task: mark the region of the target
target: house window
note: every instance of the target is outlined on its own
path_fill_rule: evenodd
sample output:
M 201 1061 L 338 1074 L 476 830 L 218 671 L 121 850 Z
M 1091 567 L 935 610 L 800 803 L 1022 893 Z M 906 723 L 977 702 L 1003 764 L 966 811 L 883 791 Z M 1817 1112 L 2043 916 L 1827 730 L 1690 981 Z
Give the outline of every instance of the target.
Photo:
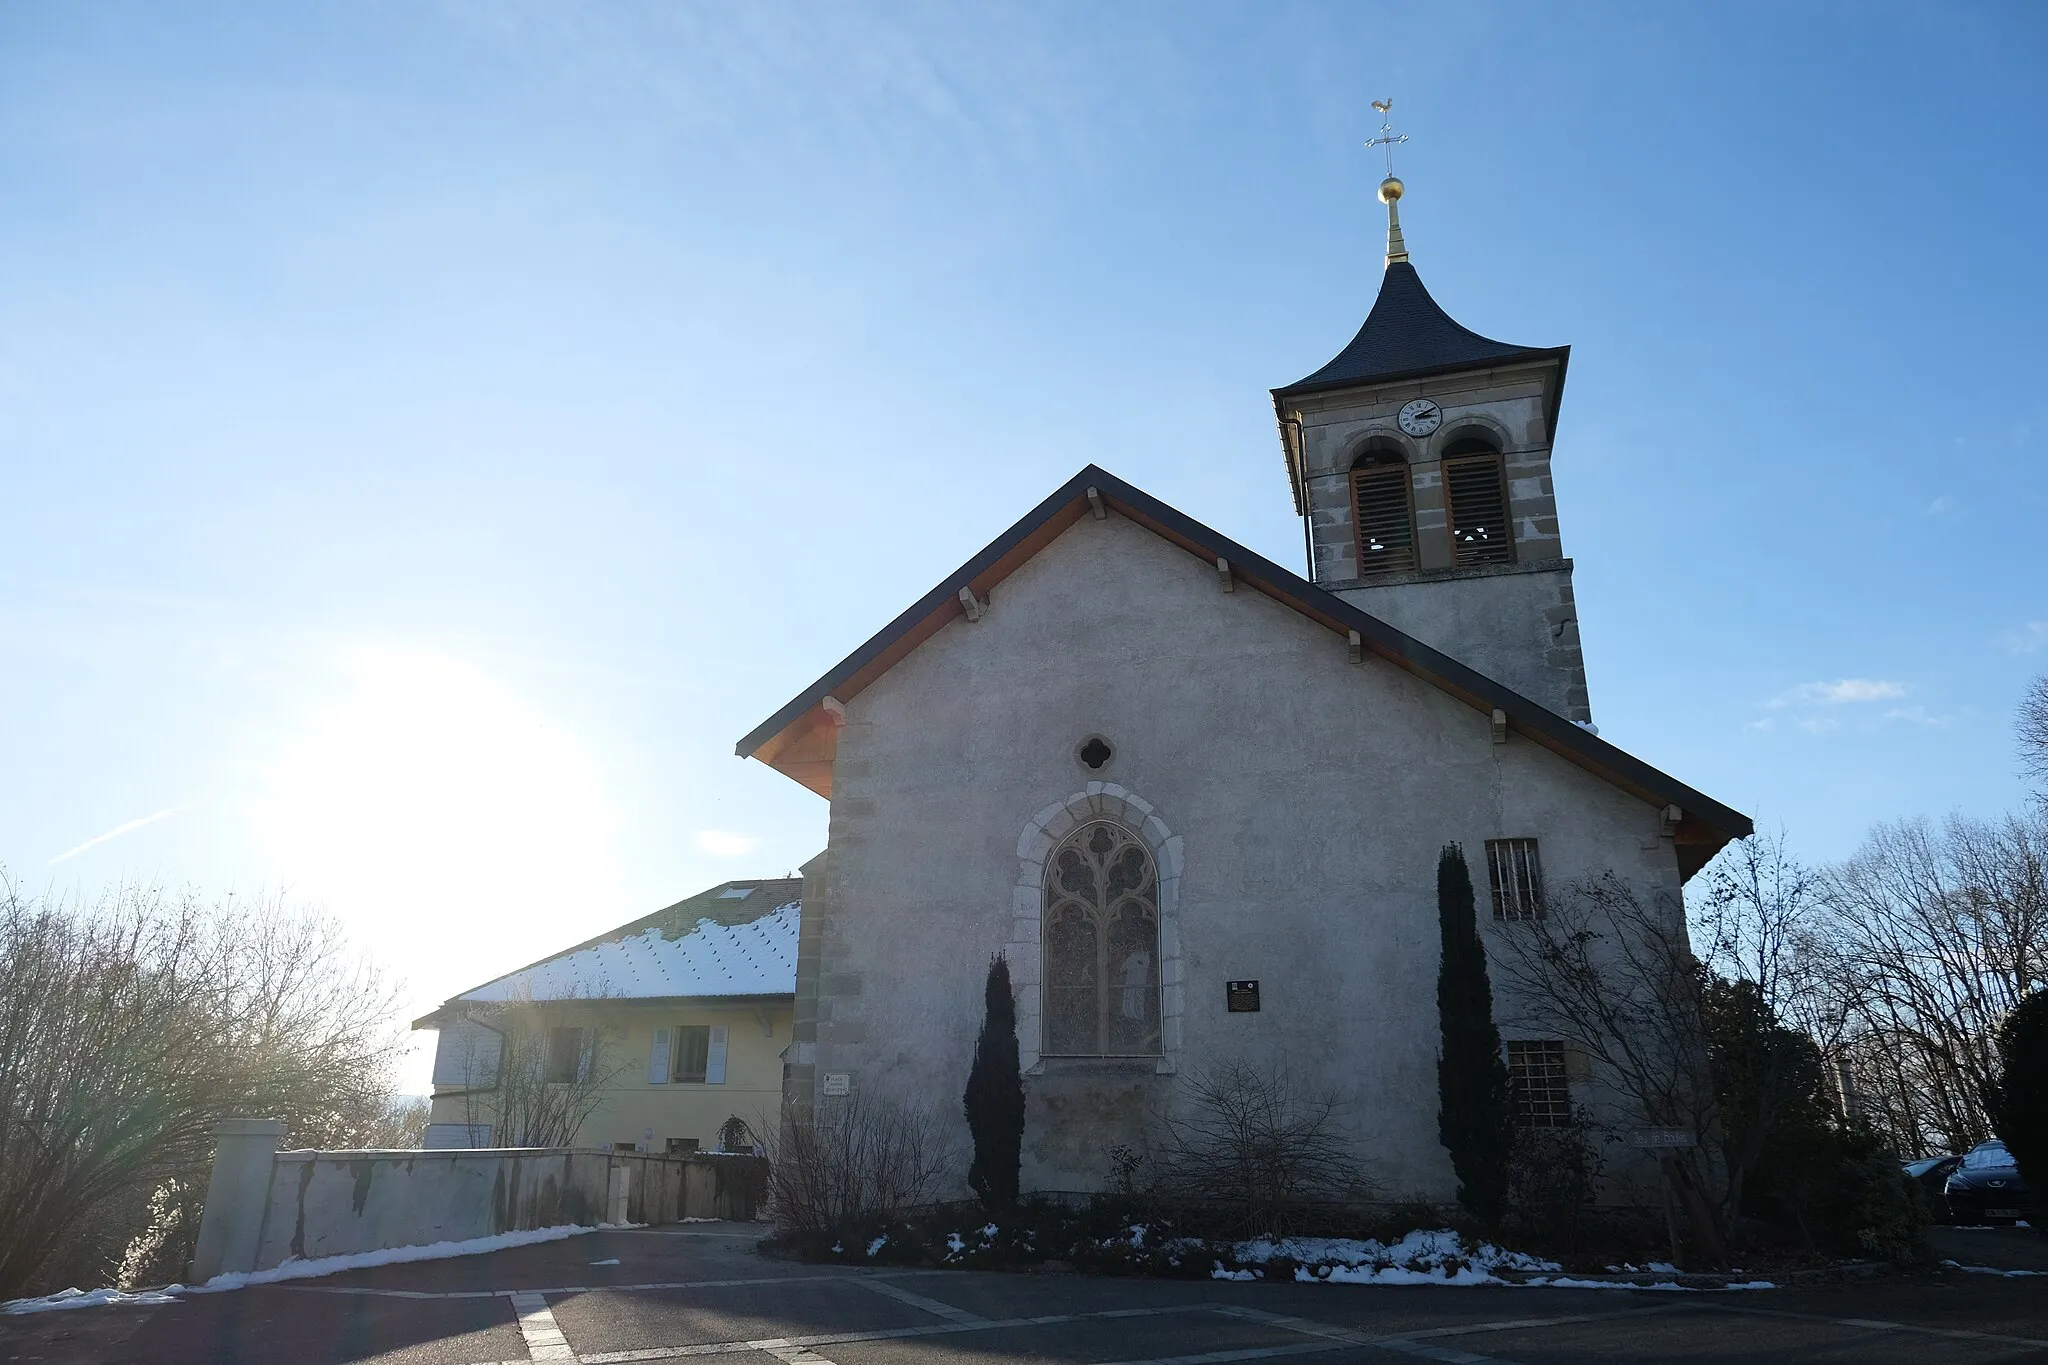
M 1531 837 L 1487 841 L 1486 848 L 1494 919 L 1506 921 L 1539 919 L 1543 917 L 1542 884 L 1537 841 Z
M 548 1029 L 545 1060 L 545 1078 L 548 1083 L 559 1084 L 575 1083 L 582 1078 L 584 1071 L 584 1030 L 578 1027 L 557 1027 Z
M 685 1025 L 676 1027 L 673 1032 L 672 1055 L 672 1080 L 679 1083 L 704 1083 L 707 1079 L 710 1051 L 710 1025 Z
M 1150 850 L 1128 830 L 1107 821 L 1084 824 L 1061 843 L 1047 863 L 1043 913 L 1044 993 L 1043 1051 L 1048 1056 L 1156 1056 L 1161 1050 L 1157 871 Z
M 1359 572 L 1360 578 L 1415 568 L 1415 535 L 1408 466 L 1397 453 L 1370 453 L 1361 457 L 1351 474 Z
M 1489 442 L 1471 437 L 1453 442 L 1445 451 L 1442 464 L 1454 565 L 1458 567 L 1510 563 L 1514 558 L 1501 453 Z
M 1565 1044 L 1559 1041 L 1514 1041 L 1507 1044 L 1509 1080 L 1516 1124 L 1523 1127 L 1548 1128 L 1568 1126 L 1571 1115 Z

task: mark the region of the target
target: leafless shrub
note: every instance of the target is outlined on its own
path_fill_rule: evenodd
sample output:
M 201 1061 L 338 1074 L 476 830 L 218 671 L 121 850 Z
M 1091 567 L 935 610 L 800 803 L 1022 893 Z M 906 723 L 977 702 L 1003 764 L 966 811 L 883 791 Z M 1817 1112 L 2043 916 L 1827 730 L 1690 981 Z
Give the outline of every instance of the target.
M 807 1239 L 833 1236 L 862 1225 L 895 1220 L 931 1201 L 951 1163 L 932 1110 L 884 1096 L 857 1094 L 827 1101 L 822 1113 L 808 1121 L 793 1117 L 783 1124 L 770 1149 L 772 1217 L 784 1236 Z
M 2037 792 L 2043 802 L 2048 804 L 2048 674 L 2036 678 L 2029 687 L 2018 710 L 2015 726 L 2022 772 L 2037 784 Z
M 150 1218 L 150 1194 L 174 1180 L 184 1192 L 204 1188 L 215 1123 L 224 1116 L 256 1113 L 285 1120 L 287 1143 L 337 1146 L 366 1130 L 383 1108 L 401 1041 L 393 1023 L 393 995 L 376 972 L 351 952 L 333 920 L 288 909 L 276 898 L 206 904 L 191 894 L 176 900 L 152 888 L 124 888 L 88 910 L 27 898 L 0 882 L 0 1299 L 36 1286 L 49 1273 L 103 1279 Z M 166 1239 L 191 1220 L 165 1215 Z
M 1243 1062 L 1230 1062 L 1187 1076 L 1179 1104 L 1159 1115 L 1158 1191 L 1175 1202 L 1212 1209 L 1227 1219 L 1232 1236 L 1282 1235 L 1308 1211 L 1320 1205 L 1360 1203 L 1374 1197 L 1373 1187 L 1341 1121 L 1348 1100 L 1333 1089 L 1304 1089 L 1286 1069 L 1259 1068 Z

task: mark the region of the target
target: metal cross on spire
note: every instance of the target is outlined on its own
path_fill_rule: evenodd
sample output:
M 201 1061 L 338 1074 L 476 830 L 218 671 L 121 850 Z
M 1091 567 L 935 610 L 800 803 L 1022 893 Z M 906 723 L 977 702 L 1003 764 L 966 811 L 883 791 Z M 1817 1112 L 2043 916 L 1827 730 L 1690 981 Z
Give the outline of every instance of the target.
M 1384 120 L 1378 136 L 1368 141 L 1367 148 L 1383 147 L 1386 164 L 1386 176 L 1391 179 L 1394 175 L 1394 147 L 1409 140 L 1407 134 L 1394 134 L 1391 119 L 1391 96 L 1383 99 L 1376 99 L 1371 102 L 1371 108 L 1383 114 Z

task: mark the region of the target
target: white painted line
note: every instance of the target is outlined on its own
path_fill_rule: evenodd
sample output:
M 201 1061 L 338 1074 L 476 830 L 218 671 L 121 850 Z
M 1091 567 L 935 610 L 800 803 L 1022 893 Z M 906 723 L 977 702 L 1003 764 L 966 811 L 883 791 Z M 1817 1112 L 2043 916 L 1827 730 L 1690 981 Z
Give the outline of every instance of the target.
M 788 1365 L 836 1365 L 832 1361 L 811 1351 L 807 1348 L 786 1344 L 775 1345 L 763 1344 L 760 1349 Z
M 884 1280 L 876 1279 L 863 1279 L 856 1282 L 868 1289 L 960 1325 L 980 1327 L 986 1325 L 989 1320 L 967 1311 L 931 1298 L 917 1294 Z
M 524 1290 L 418 1291 L 365 1286 L 327 1286 L 304 1284 L 282 1284 L 270 1287 L 301 1293 L 318 1293 L 422 1300 L 512 1297 L 522 1294 L 543 1295 L 562 1295 L 604 1292 L 640 1292 L 841 1282 L 846 1283 L 866 1283 L 866 1277 L 841 1273 L 825 1275 L 595 1285 L 557 1286 Z M 907 1274 L 948 1272 L 901 1272 Z
M 518 1317 L 518 1323 L 532 1361 L 576 1362 L 576 1358 L 555 1320 L 544 1296 L 538 1293 L 523 1292 L 510 1295 L 511 1306 Z

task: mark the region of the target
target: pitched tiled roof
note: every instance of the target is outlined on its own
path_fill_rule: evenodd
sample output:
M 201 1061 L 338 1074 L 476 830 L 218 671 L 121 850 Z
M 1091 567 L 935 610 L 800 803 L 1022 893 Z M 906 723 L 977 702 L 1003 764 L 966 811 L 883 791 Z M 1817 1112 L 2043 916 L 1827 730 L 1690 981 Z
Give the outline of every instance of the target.
M 443 1009 L 462 1003 L 594 999 L 655 999 L 789 995 L 794 994 L 802 883 L 799 878 L 724 883 L 454 997 Z M 434 1015 L 414 1025 L 433 1028 Z
M 1318 390 L 1367 383 L 1414 374 L 1435 373 L 1563 354 L 1568 348 L 1530 348 L 1497 341 L 1478 335 L 1453 320 L 1432 298 L 1411 263 L 1399 261 L 1387 266 L 1375 304 L 1353 340 L 1330 362 L 1306 377 L 1274 392 L 1276 396 L 1292 396 Z
M 1294 574 L 1091 463 L 907 610 L 748 734 L 735 746 L 739 756 L 756 758 L 829 797 L 842 706 L 963 611 L 964 594 L 986 599 L 991 589 L 1094 508 L 1120 513 L 1208 563 L 1225 559 L 1235 580 L 1271 597 L 1344 638 L 1355 631 L 1360 647 L 1429 683 L 1483 714 L 1502 711 L 1511 729 L 1643 801 L 1679 807 L 1684 817 L 1676 832 L 1681 868 L 1688 877 L 1727 842 L 1753 832 L 1750 819 L 1328 591 Z

